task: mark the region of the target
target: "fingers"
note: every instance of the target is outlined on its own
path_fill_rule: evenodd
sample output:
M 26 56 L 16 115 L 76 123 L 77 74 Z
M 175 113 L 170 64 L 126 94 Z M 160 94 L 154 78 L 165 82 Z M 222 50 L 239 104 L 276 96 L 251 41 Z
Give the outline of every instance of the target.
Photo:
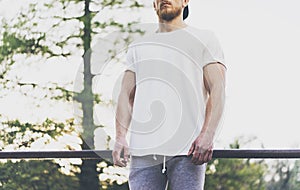
M 128 147 L 124 147 L 124 161 L 126 165 L 127 163 L 129 158 L 129 154 Z
M 194 155 L 193 153 L 192 162 L 193 163 L 196 165 L 200 165 L 204 163 L 203 160 L 203 154 L 201 153 L 195 153 Z
M 195 144 L 193 143 L 190 148 L 188 152 L 187 156 L 189 156 L 193 153 L 195 148 Z
M 123 167 L 127 167 L 125 166 L 127 165 L 120 160 L 116 160 L 114 163 L 115 166 Z
M 194 151 L 194 153 L 192 159 L 191 158 L 192 163 L 194 163 L 196 165 L 203 165 L 201 164 L 209 162 L 212 158 L 213 153 L 213 149 L 208 149 L 208 150 L 202 153 L 201 153 Z
M 209 153 L 208 161 L 212 160 L 213 154 L 213 149 L 211 149 L 210 148 Z
M 112 154 L 113 158 L 113 161 L 114 165 L 122 167 L 125 167 L 126 165 L 125 166 L 123 162 L 122 162 L 120 157 L 121 151 L 117 150 L 114 150 Z
M 207 150 L 203 157 L 203 162 L 205 162 L 205 163 L 210 161 L 212 158 L 212 149 L 208 149 L 210 150 Z
M 128 147 L 124 146 L 115 146 L 115 148 L 112 153 L 113 161 L 114 165 L 117 166 L 122 167 L 126 167 L 128 160 L 129 154 Z M 121 153 L 123 149 L 124 151 L 124 158 L 121 158 Z

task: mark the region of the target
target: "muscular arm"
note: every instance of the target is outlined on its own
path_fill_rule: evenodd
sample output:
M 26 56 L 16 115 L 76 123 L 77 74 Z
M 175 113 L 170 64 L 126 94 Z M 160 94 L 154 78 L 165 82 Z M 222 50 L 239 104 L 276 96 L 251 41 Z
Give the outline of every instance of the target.
M 125 71 L 125 73 L 122 82 L 121 91 L 119 95 L 118 100 L 116 114 L 116 139 L 121 138 L 125 138 L 129 125 L 131 121 L 131 117 L 134 99 L 135 91 L 135 76 L 134 72 L 129 71 Z
M 212 159 L 212 152 L 213 140 L 223 112 L 225 101 L 225 76 L 226 68 L 221 64 L 217 63 L 213 63 L 204 67 L 203 76 L 205 87 L 209 94 L 209 97 L 206 106 L 205 120 L 201 131 L 199 135 L 193 143 L 189 151 L 188 155 L 193 154 L 192 162 L 196 164 L 202 164 Z
M 220 64 L 216 63 L 214 64 L 210 64 L 205 67 L 204 68 L 204 80 L 205 86 L 209 94 L 209 97 L 206 106 L 205 120 L 204 123 L 201 133 L 204 133 L 209 136 L 214 137 L 220 120 L 223 112 L 225 101 L 225 67 Z
M 126 140 L 126 136 L 131 120 L 132 110 L 134 101 L 135 91 L 135 73 L 131 71 L 125 71 L 125 73 L 122 81 L 121 90 L 118 99 L 116 114 L 116 136 L 114 149 L 112 154 L 113 156 L 114 164 L 122 167 L 126 166 L 126 164 L 128 160 L 128 145 Z M 121 159 L 121 155 L 122 149 L 124 152 L 124 157 L 125 158 Z

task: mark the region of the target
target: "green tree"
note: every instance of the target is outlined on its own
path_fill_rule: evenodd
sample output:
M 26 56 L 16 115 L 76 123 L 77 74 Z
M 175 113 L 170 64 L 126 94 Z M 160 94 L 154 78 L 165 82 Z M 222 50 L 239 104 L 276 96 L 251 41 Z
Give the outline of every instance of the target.
M 52 161 L 46 160 L 33 160 L 27 161 L 23 160 L 14 162 L 10 160 L 5 163 L 0 163 L 0 188 L 4 190 L 30 190 L 28 189 L 37 190 L 39 189 L 42 190 L 62 189 L 60 190 L 77 189 L 79 181 L 77 177 L 73 175 L 65 175 L 59 171 L 61 167 L 57 164 L 53 163 Z
M 93 93 L 93 80 L 94 76 L 91 72 L 91 45 L 93 37 L 100 34 L 108 33 L 113 29 L 122 30 L 124 33 L 129 32 L 134 32 L 130 27 L 132 23 L 119 23 L 112 18 L 103 21 L 95 20 L 96 16 L 99 15 L 104 8 L 109 10 L 120 9 L 131 9 L 143 7 L 138 1 L 108 0 L 101 1 L 93 0 L 62 0 L 58 1 L 50 0 L 46 0 L 35 4 L 31 4 L 28 11 L 21 12 L 18 17 L 11 22 L 3 24 L 3 33 L 1 33 L 0 56 L 0 60 L 2 68 L 0 75 L 0 82 L 3 88 L 18 89 L 22 90 L 24 86 L 34 89 L 41 89 L 47 92 L 45 96 L 39 99 L 48 98 L 52 100 L 71 101 L 75 100 L 80 103 L 82 111 L 82 129 L 80 135 L 84 141 L 81 145 L 81 149 L 94 149 L 94 131 L 96 128 L 94 121 L 94 106 L 101 101 L 98 95 Z M 17 62 L 15 55 L 38 56 L 43 60 L 58 58 L 67 58 L 79 52 L 82 52 L 83 70 L 83 87 L 80 92 L 76 92 L 62 85 L 53 84 L 49 89 L 49 85 L 43 86 L 38 83 L 28 83 L 19 78 L 13 79 L 8 77 L 11 69 Z M 99 160 L 83 160 L 80 170 L 78 174 L 80 189 L 99 189 L 99 185 L 98 174 L 96 166 Z M 40 26 L 46 23 L 53 24 L 46 30 Z M 91 6 L 98 7 L 98 10 L 91 10 Z M 65 31 L 67 34 L 60 34 L 59 31 Z M 107 54 L 113 57 L 113 52 Z M 129 41 L 126 36 L 124 41 Z
M 208 190 L 265 190 L 265 181 L 264 179 L 267 167 L 263 160 L 243 159 L 214 159 L 207 164 L 206 178 L 205 189 Z M 239 141 L 235 141 L 235 143 L 231 144 L 229 148 L 240 148 L 240 144 Z
M 284 189 L 287 190 L 293 190 L 300 189 L 300 161 L 298 160 L 294 161 L 286 160 L 276 160 L 270 168 L 270 170 L 267 175 L 267 176 L 271 178 L 267 183 L 267 189 L 270 190 L 280 190 Z
M 18 190 L 29 189 L 73 189 L 78 186 L 78 181 L 76 176 L 74 175 L 78 167 L 73 165 L 68 172 L 68 176 L 60 171 L 66 166 L 59 162 L 63 160 L 55 159 L 57 160 L 7 160 L 1 160 L 0 165 L 0 188 L 6 190 L 10 190 L 14 189 Z M 2 122 L 0 125 L 0 141 L 1 143 L 0 150 L 5 150 L 9 145 L 11 149 L 29 149 L 35 142 L 39 142 L 40 146 L 48 144 L 51 141 L 55 141 L 60 137 L 73 131 L 75 126 L 72 119 L 64 122 L 65 123 L 57 123 L 47 118 L 45 121 L 39 124 L 22 123 L 18 120 Z

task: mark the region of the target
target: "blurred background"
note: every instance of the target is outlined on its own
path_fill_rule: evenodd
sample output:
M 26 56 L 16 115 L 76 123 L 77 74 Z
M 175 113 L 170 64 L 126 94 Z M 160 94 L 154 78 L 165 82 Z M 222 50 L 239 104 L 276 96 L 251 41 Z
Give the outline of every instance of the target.
M 144 31 L 137 27 L 150 28 L 158 21 L 150 0 L 58 0 L 0 0 L 0 151 L 27 150 L 77 150 L 88 149 L 109 150 L 113 148 L 114 130 L 114 112 L 124 66 L 125 47 L 134 39 L 143 35 Z M 200 29 L 208 29 L 214 31 L 223 47 L 227 69 L 227 94 L 225 116 L 216 139 L 215 147 L 220 149 L 227 148 L 299 148 L 299 128 L 300 86 L 299 64 L 300 24 L 299 1 L 295 0 L 248 0 L 244 1 L 232 0 L 191 0 L 189 4 L 190 14 L 185 23 Z M 0 160 L 0 188 L 8 189 L 127 189 L 128 168 L 115 168 L 106 160 L 61 159 L 47 160 L 11 160 Z M 206 189 L 300 189 L 299 160 L 247 160 L 215 159 L 207 167 Z

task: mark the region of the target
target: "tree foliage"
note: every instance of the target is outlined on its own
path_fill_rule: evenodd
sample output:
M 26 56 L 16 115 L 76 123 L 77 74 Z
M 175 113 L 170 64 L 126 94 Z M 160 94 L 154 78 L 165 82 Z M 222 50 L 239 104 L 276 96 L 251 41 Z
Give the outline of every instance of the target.
M 60 168 L 59 164 L 56 164 L 51 161 L 47 160 L 35 160 L 27 161 L 23 160 L 19 161 L 14 161 L 10 160 L 5 163 L 0 163 L 0 189 L 7 190 L 43 190 L 62 189 L 60 190 L 76 189 L 78 186 L 78 179 L 73 175 L 66 175 L 60 172 Z
M 270 167 L 270 169 L 267 175 L 270 179 L 267 183 L 267 189 L 270 190 L 283 190 L 281 189 L 289 190 L 293 190 L 300 189 L 300 161 L 298 160 L 294 161 L 282 160 L 276 160 Z
M 2 23 L 3 27 L 0 39 L 0 61 L 1 65 L 0 72 L 0 87 L 10 90 L 21 89 L 16 87 L 30 86 L 32 90 L 38 89 L 45 92 L 45 96 L 39 99 L 47 98 L 64 101 L 77 101 L 81 104 L 82 114 L 82 125 L 83 129 L 79 135 L 83 138 L 81 149 L 93 148 L 93 133 L 96 127 L 93 120 L 94 104 L 101 102 L 99 96 L 92 91 L 93 79 L 94 75 L 91 72 L 90 51 L 92 40 L 96 35 L 108 33 L 113 29 L 117 29 L 126 32 L 133 32 L 130 28 L 130 24 L 120 23 L 112 18 L 105 20 L 99 20 L 99 16 L 104 9 L 132 9 L 144 6 L 137 1 L 133 0 L 126 1 L 122 0 L 107 0 L 103 1 L 95 0 L 43 0 L 29 5 L 29 9 L 22 10 L 19 15 L 11 21 Z M 56 84 L 49 80 L 50 85 L 44 85 L 39 84 L 38 79 L 33 82 L 22 81 L 22 76 L 15 77 L 10 74 L 14 66 L 21 63 L 15 58 L 21 55 L 29 58 L 32 57 L 39 57 L 41 62 L 50 59 L 54 59 L 69 58 L 77 55 L 81 55 L 83 66 L 83 88 L 79 92 L 72 91 L 69 83 L 69 89 L 62 84 Z M 16 120 L 4 122 L 5 131 L 1 134 L 5 141 L 4 145 L 12 143 L 15 149 L 28 147 L 40 138 L 50 137 L 55 139 L 57 136 L 74 132 L 74 128 L 69 129 L 70 123 L 57 123 L 47 120 L 42 124 L 30 123 L 23 123 L 16 119 Z M 99 184 L 97 168 L 97 160 L 83 160 L 77 176 L 79 180 L 79 189 L 98 189 Z M 128 38 L 123 39 L 128 42 Z
M 243 190 L 261 190 L 265 189 L 265 183 L 264 179 L 265 167 L 263 163 L 251 162 L 251 160 L 225 159 L 215 159 L 208 165 L 208 169 L 206 173 L 206 178 L 205 189 L 210 190 L 234 190 L 238 189 Z
M 206 178 L 205 189 L 210 190 L 237 190 L 235 189 L 244 190 L 265 190 L 265 181 L 264 177 L 266 172 L 267 166 L 263 160 L 243 159 L 215 159 L 208 164 L 206 174 Z M 230 148 L 240 148 L 239 140 L 234 142 L 234 143 L 230 145 Z
M 0 127 L 1 128 L 0 133 L 1 145 L 0 150 L 5 148 L 10 145 L 14 146 L 9 148 L 12 148 L 16 150 L 18 149 L 29 148 L 31 147 L 31 144 L 41 139 L 45 139 L 45 144 L 51 140 L 57 140 L 58 138 L 67 134 L 70 134 L 75 131 L 75 125 L 73 119 L 70 119 L 64 122 L 56 122 L 47 118 L 45 121 L 39 124 L 23 123 L 18 120 L 8 121 L 4 121 Z
M 1 160 L 0 165 L 0 188 L 6 190 L 40 189 L 73 189 L 78 187 L 78 178 L 74 175 L 78 169 L 75 165 L 70 166 L 70 161 L 66 160 L 63 163 L 61 159 L 51 160 L 15 160 Z M 5 121 L 0 124 L 0 141 L 1 143 L 0 150 L 7 150 L 30 149 L 34 143 L 38 142 L 40 147 L 45 146 L 51 142 L 56 141 L 61 137 L 74 131 L 75 124 L 72 119 L 65 122 L 56 122 L 47 118 L 45 121 L 39 124 L 23 123 L 18 120 L 10 121 Z M 71 145 L 66 147 L 66 149 L 72 149 Z M 65 169 L 68 174 L 61 172 Z

